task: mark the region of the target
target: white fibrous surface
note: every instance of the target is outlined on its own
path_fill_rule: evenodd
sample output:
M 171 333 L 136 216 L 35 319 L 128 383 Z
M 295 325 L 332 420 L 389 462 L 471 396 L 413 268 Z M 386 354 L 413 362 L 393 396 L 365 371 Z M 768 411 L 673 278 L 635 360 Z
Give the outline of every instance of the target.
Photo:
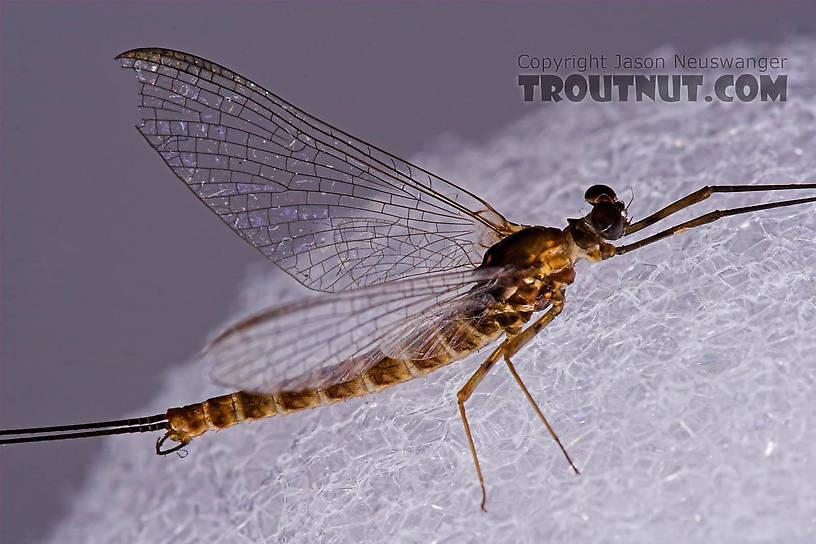
M 816 207 L 813 203 L 727 218 L 602 263 L 580 263 L 563 313 L 515 358 L 515 366 L 582 472 L 576 477 L 504 365 L 497 365 L 466 405 L 488 489 L 487 514 L 479 510 L 480 491 L 456 403 L 456 393 L 485 356 L 486 352 L 373 396 L 204 435 L 191 443 L 186 457 L 154 455 L 152 436 L 110 437 L 71 513 L 54 529 L 53 542 L 488 542 L 806 542 L 816 537 Z M 778 54 L 792 58 L 787 103 L 596 103 L 531 105 L 527 116 L 478 146 L 447 139 L 415 161 L 483 196 L 512 221 L 561 227 L 587 211 L 582 192 L 596 182 L 614 186 L 635 220 L 704 185 L 816 182 L 816 44 L 800 40 L 777 47 L 718 47 L 718 54 Z M 196 361 L 168 376 L 165 390 L 147 403 L 143 415 L 228 392 L 208 384 L 206 364 Z M 251 271 L 237 316 L 307 292 L 271 265 Z M 810 192 L 718 195 L 660 224 L 667 226 L 714 209 L 814 195 Z M 654 226 L 632 238 L 658 231 Z

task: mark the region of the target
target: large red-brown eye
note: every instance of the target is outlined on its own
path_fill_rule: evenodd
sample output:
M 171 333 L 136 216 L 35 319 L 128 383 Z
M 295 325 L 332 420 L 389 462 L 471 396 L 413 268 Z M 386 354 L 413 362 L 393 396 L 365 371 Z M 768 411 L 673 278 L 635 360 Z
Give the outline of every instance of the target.
M 624 226 L 624 219 L 618 206 L 613 202 L 600 202 L 594 205 L 593 209 L 590 215 L 590 221 L 595 229 L 606 239 L 611 240 L 619 238 L 622 234 Z
M 592 204 L 596 204 L 600 202 L 613 202 L 617 200 L 616 194 L 613 189 L 605 185 L 593 185 L 585 192 L 585 202 Z

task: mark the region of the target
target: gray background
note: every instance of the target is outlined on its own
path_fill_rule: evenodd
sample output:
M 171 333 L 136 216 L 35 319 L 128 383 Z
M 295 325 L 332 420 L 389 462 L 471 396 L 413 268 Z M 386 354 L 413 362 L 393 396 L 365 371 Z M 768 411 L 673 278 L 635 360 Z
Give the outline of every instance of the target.
M 210 332 L 234 310 L 238 287 L 249 265 L 266 263 L 196 203 L 135 132 L 135 85 L 111 58 L 132 47 L 156 45 L 186 50 L 230 66 L 330 122 L 407 157 L 451 133 L 475 143 L 537 106 L 521 104 L 514 59 L 523 50 L 553 55 L 599 51 L 645 54 L 666 43 L 691 54 L 734 39 L 775 41 L 814 30 L 813 9 L 797 4 L 732 5 L 728 3 L 669 5 L 426 6 L 203 4 L 166 5 L 32 4 L 3 3 L 0 22 L 2 94 L 1 262 L 0 427 L 71 423 L 159 413 L 168 406 L 146 406 L 164 378 L 162 371 L 196 353 Z M 98 440 L 5 448 L 0 454 L 0 541 L 36 542 L 60 516 L 87 474 Z M 122 447 L 141 447 L 145 443 L 122 438 Z

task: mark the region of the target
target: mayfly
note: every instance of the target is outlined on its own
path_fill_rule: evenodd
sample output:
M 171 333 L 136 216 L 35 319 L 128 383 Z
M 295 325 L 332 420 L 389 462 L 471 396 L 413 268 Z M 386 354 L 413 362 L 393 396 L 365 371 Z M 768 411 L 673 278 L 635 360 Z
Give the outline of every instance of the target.
M 816 196 L 713 211 L 622 246 L 609 242 L 635 233 L 717 193 L 778 191 L 816 188 L 816 184 L 705 186 L 637 222 L 627 218 L 627 207 L 607 185 L 593 185 L 584 196 L 592 211 L 560 228 L 511 223 L 480 197 L 308 114 L 251 81 L 215 63 L 185 53 L 162 49 L 135 49 L 116 58 L 139 79 L 141 123 L 136 128 L 182 182 L 233 231 L 303 285 L 322 294 L 252 315 L 222 332 L 206 347 L 214 381 L 240 390 L 150 417 L 97 423 L 0 431 L 2 444 L 164 430 L 155 447 L 160 456 L 179 450 L 207 431 L 367 395 L 420 376 L 499 342 L 457 394 L 458 406 L 485 503 L 485 486 L 464 404 L 496 362 L 503 361 L 577 475 L 578 470 L 513 366 L 512 357 L 563 311 L 566 287 L 574 281 L 576 261 L 609 259 L 723 217 L 812 202 Z

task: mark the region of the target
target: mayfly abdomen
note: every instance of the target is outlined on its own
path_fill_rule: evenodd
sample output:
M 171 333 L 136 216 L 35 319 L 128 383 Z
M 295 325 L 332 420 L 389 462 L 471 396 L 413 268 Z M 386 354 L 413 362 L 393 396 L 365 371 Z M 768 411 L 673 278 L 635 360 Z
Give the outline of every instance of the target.
M 361 384 L 355 384 L 360 378 L 329 388 L 320 390 L 314 389 L 292 392 L 282 392 L 274 394 L 267 394 L 241 391 L 208 399 L 203 402 L 167 410 L 168 438 L 180 442 L 185 442 L 207 431 L 224 429 L 234 425 L 274 416 L 283 415 L 336 402 L 343 399 L 368 394 Z
M 175 441 L 185 443 L 207 431 L 224 429 L 234 425 L 274 416 L 278 416 L 334 403 L 343 400 L 375 393 L 392 386 L 424 375 L 435 369 L 459 360 L 485 345 L 492 342 L 504 332 L 501 319 L 486 318 L 478 321 L 476 325 L 470 324 L 468 319 L 456 320 L 445 331 L 436 332 L 436 340 L 442 348 L 433 356 L 414 359 L 399 359 L 380 354 L 378 361 L 363 373 L 346 381 L 324 388 L 313 388 L 269 394 L 241 391 L 208 399 L 202 402 L 168 410 L 166 415 L 168 422 L 168 438 Z M 513 321 L 527 320 L 517 315 Z
M 174 441 L 187 442 L 192 438 L 210 430 L 223 429 L 247 421 L 277 415 L 278 409 L 275 400 L 272 395 L 255 394 L 248 392 L 241 391 L 230 394 L 211 398 L 202 402 L 167 410 L 167 417 L 168 437 Z

